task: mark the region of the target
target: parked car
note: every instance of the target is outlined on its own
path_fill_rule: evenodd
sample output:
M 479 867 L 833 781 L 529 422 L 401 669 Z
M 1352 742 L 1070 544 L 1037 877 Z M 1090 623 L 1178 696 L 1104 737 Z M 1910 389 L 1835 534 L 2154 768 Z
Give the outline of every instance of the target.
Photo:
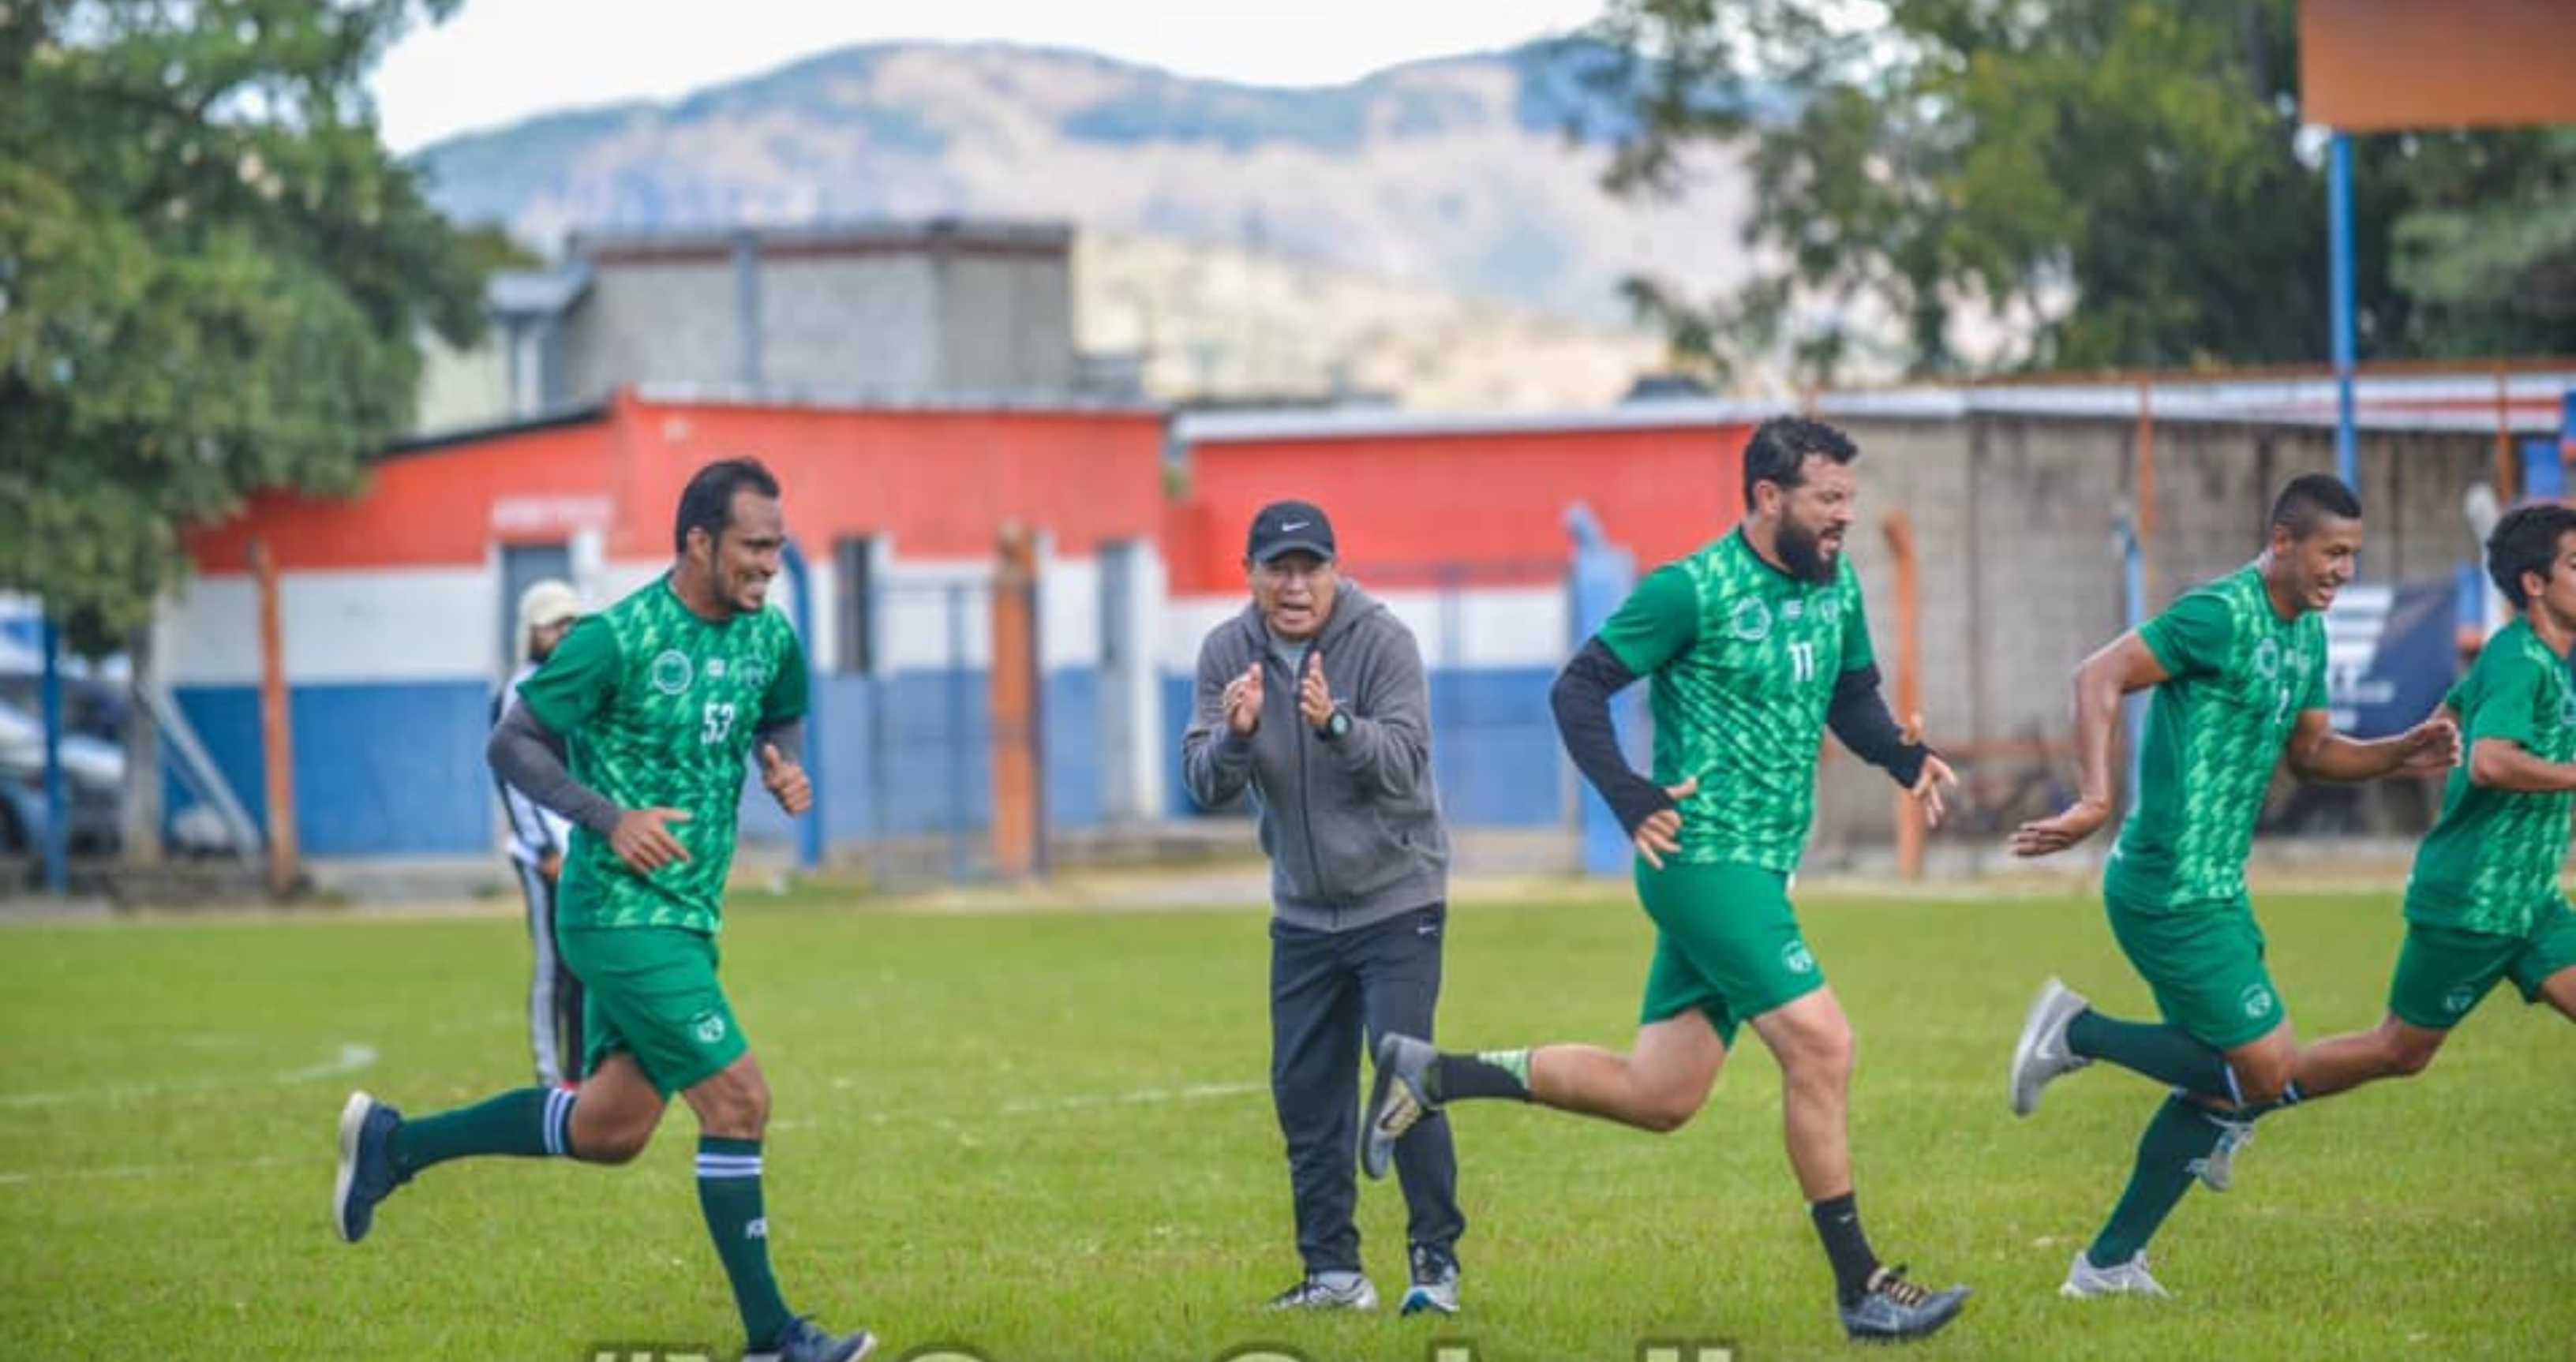
M 68 844 L 76 852 L 114 852 L 119 846 L 125 767 L 123 752 L 117 745 L 89 735 L 68 732 L 61 745 L 68 813 Z M 39 719 L 21 708 L 0 702 L 0 854 L 31 854 L 41 848 L 46 827 L 44 730 Z

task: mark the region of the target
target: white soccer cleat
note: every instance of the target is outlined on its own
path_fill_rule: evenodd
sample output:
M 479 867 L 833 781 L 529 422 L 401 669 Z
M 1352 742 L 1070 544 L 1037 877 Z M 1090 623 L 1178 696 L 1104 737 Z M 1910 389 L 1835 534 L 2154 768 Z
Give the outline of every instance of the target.
M 2088 1299 L 2114 1295 L 2133 1295 L 2145 1297 L 2164 1298 L 2172 1295 L 2149 1274 L 2146 1252 L 2142 1249 L 2126 1261 L 2109 1267 L 2094 1267 L 2085 1250 L 2079 1250 L 2072 1260 L 2067 1278 L 2058 1291 L 2061 1296 L 2070 1299 Z
M 2091 1060 L 2073 1054 L 2067 1047 L 2066 1031 L 2073 1018 L 2090 1008 L 2089 1001 L 2053 977 L 2045 982 L 2029 1010 L 2014 1050 L 2010 1072 L 2010 1099 L 2015 1115 L 2026 1117 L 2036 1110 L 2042 1087 L 2057 1077 L 2090 1064 Z
M 2221 1129 L 2218 1142 L 2209 1155 L 2190 1164 L 2190 1170 L 2210 1191 L 2224 1193 L 2231 1187 L 2234 1157 L 2254 1139 L 2254 1122 L 2233 1120 L 2211 1116 L 2211 1120 Z

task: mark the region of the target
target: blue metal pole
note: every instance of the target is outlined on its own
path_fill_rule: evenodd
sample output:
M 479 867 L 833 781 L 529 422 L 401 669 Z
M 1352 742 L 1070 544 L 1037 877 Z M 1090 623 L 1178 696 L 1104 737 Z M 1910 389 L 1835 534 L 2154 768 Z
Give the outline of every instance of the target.
M 2359 490 L 2355 404 L 2355 297 L 2351 154 L 2349 135 L 2336 130 L 2329 143 L 2329 198 L 2331 351 L 2337 386 L 2336 454 L 2338 474 L 2347 486 Z
M 2131 515 L 2124 511 L 2114 516 L 2115 541 L 2123 561 L 2124 610 L 2128 629 L 2135 630 L 2146 620 L 2145 580 L 2142 547 Z M 2134 799 L 2140 787 L 2143 756 L 2146 692 L 2130 694 L 2122 700 L 2128 748 L 2128 799 Z
M 783 547 L 783 560 L 792 585 L 792 624 L 804 646 L 807 669 L 808 712 L 806 718 L 806 748 L 802 759 L 812 786 L 813 802 L 807 814 L 797 825 L 797 865 L 810 872 L 820 864 L 824 844 L 827 782 L 824 734 L 822 678 L 812 660 L 813 579 L 806 559 L 792 539 Z
M 46 891 L 58 898 L 67 892 L 67 856 L 71 813 L 62 760 L 63 704 L 59 629 L 49 614 L 41 625 L 42 665 L 41 706 L 43 733 L 44 789 L 47 818 L 43 850 Z

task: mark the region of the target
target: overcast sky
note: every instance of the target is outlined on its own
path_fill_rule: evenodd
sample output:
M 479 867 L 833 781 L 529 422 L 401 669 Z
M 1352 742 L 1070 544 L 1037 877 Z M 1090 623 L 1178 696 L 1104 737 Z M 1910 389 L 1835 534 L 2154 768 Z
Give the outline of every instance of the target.
M 412 33 L 391 49 L 373 81 L 384 133 L 392 148 L 405 153 L 454 133 L 508 123 L 534 113 L 642 98 L 668 99 L 848 44 L 895 40 L 1004 41 L 1085 49 L 1186 74 L 1268 85 L 1336 84 L 1403 61 L 1506 46 L 1575 29 L 1601 11 L 1601 0 L 1303 0 L 1300 4 L 1167 0 L 545 0 L 468 0 L 449 22 Z

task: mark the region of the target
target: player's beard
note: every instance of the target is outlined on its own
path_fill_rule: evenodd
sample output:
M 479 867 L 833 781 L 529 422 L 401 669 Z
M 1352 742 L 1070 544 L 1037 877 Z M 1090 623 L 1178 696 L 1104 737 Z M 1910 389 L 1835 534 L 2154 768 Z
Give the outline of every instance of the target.
M 1814 583 L 1830 584 L 1836 580 L 1838 563 L 1824 551 L 1822 536 L 1785 519 L 1779 524 L 1775 537 L 1775 546 L 1785 567 L 1792 576 Z

